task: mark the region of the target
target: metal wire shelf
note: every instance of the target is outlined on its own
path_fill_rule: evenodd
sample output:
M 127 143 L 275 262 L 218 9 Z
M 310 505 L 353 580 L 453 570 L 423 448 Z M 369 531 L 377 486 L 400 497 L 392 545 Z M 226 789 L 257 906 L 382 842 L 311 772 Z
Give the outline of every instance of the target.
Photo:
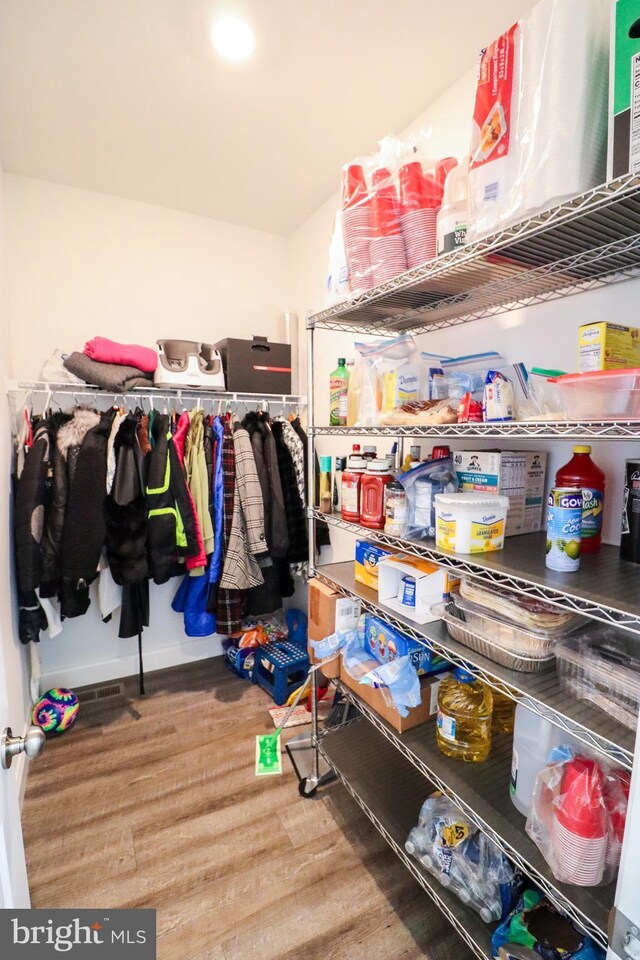
M 355 581 L 353 563 L 326 564 L 315 570 L 315 576 L 333 589 L 360 602 L 364 610 L 381 617 L 397 629 L 455 665 L 468 669 L 499 693 L 505 694 L 597 751 L 616 765 L 632 769 L 635 733 L 593 705 L 575 700 L 567 696 L 560 686 L 555 670 L 532 674 L 520 673 L 501 666 L 452 639 L 441 621 L 419 625 L 378 601 L 376 593 Z
M 310 428 L 316 436 L 325 435 L 334 436 L 415 437 L 449 439 L 468 438 L 491 440 L 532 439 L 611 440 L 618 439 L 622 440 L 637 439 L 640 435 L 640 420 L 621 420 L 617 421 L 555 421 L 529 422 L 519 421 L 500 423 L 465 423 L 413 426 L 352 427 L 334 426 L 317 426 Z
M 640 276 L 640 177 L 632 175 L 610 182 L 553 207 L 522 222 L 409 271 L 350 300 L 310 316 L 308 327 L 386 335 L 402 332 L 420 333 L 433 329 L 457 325 L 523 306 L 561 297 Z
M 474 555 L 468 558 L 438 549 L 432 541 L 417 541 L 405 540 L 346 521 L 338 514 L 324 514 L 311 508 L 308 515 L 390 549 L 429 560 L 460 574 L 467 574 L 488 583 L 500 585 L 515 592 L 540 599 L 562 608 L 635 633 L 640 633 L 640 595 L 637 566 L 620 559 L 618 548 L 604 544 L 599 553 L 585 558 L 579 571 L 566 575 L 545 568 L 545 533 L 530 534 L 508 538 L 502 551 Z
M 426 795 L 424 780 L 419 772 L 413 768 L 394 750 L 382 742 L 384 756 L 371 757 L 363 755 L 357 759 L 349 756 L 345 733 L 361 724 L 357 723 L 329 731 L 319 742 L 318 750 L 348 792 L 413 876 L 479 960 L 491 960 L 490 938 L 491 928 L 484 924 L 475 912 L 468 908 L 453 894 L 439 885 L 420 864 L 405 852 L 404 843 L 409 830 L 417 821 L 418 813 Z M 403 789 L 390 795 L 380 777 L 380 770 L 385 772 L 384 782 L 394 785 L 402 783 Z M 366 769 L 366 761 L 371 764 Z
M 165 398 L 180 401 L 184 399 L 204 399 L 232 403 L 272 403 L 287 406 L 305 406 L 307 400 L 306 396 L 300 395 L 263 394 L 208 390 L 195 387 L 156 387 L 150 383 L 148 387 L 135 388 L 125 393 L 107 391 L 89 384 L 81 384 L 18 380 L 7 380 L 5 386 L 6 391 L 10 399 L 23 401 L 25 396 L 43 396 L 55 397 L 59 395 L 97 399 L 103 399 L 129 397 L 141 400 L 160 401 Z
M 556 906 L 606 949 L 608 912 L 613 903 L 615 884 L 597 888 L 585 888 L 560 884 L 554 877 L 540 852 L 524 830 L 524 819 L 511 802 L 509 795 L 511 759 L 511 743 L 508 737 L 495 737 L 489 758 L 482 764 L 465 765 L 445 757 L 438 751 L 435 741 L 435 722 L 423 724 L 400 735 L 344 684 L 339 683 L 341 691 L 361 712 L 370 725 L 432 784 L 452 799 L 470 822 L 487 835 L 522 872 L 533 880 Z M 363 753 L 375 751 L 377 769 L 383 769 L 379 739 L 354 725 L 342 735 L 351 739 L 351 749 L 361 757 Z

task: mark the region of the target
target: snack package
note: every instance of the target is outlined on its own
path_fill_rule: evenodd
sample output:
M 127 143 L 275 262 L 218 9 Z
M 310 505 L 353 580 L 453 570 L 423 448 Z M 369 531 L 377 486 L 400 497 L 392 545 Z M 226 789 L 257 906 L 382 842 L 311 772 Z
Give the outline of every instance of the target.
M 491 370 L 486 374 L 483 398 L 483 418 L 485 422 L 502 422 L 514 420 L 514 392 L 512 382 L 499 371 Z
M 471 907 L 488 923 L 502 919 L 510 912 L 517 900 L 522 883 L 522 876 L 488 837 L 469 822 L 451 800 L 437 791 L 425 801 L 420 811 L 418 823 L 409 833 L 405 846 L 408 853 L 413 856 L 441 883 L 457 895 L 463 902 Z
M 511 944 L 524 946 L 532 950 L 544 960 L 605 960 L 605 952 L 589 937 L 577 928 L 569 918 L 559 913 L 555 907 L 537 889 L 525 889 L 514 910 L 494 931 L 491 938 L 492 957 L 498 958 L 500 947 Z
M 529 14 L 481 51 L 473 116 L 469 186 L 470 221 L 467 239 L 473 241 L 606 181 L 608 107 L 609 5 L 601 0 L 540 0 Z
M 542 852 L 554 875 L 561 882 L 583 886 L 607 885 L 613 880 L 618 869 L 625 824 L 630 780 L 629 771 L 612 767 L 585 754 L 576 754 L 571 748 L 563 746 L 552 750 L 551 761 L 537 776 L 534 788 L 531 809 L 526 826 L 527 832 Z

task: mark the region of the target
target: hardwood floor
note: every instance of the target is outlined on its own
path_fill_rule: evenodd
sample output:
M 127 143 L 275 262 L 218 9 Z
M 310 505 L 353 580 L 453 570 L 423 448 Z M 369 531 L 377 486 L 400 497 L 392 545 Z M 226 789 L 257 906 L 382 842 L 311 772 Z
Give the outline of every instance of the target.
M 271 702 L 262 690 L 238 679 L 217 659 L 148 676 L 148 697 L 109 700 L 100 705 L 84 705 L 74 730 L 48 742 L 43 754 L 30 768 L 23 819 L 33 907 L 152 907 L 158 910 L 158 960 L 411 960 L 422 957 L 468 960 L 470 952 L 340 785 L 327 786 L 312 800 L 299 798 L 295 775 L 285 753 L 282 777 L 254 777 L 254 735 L 273 729 L 267 710 Z

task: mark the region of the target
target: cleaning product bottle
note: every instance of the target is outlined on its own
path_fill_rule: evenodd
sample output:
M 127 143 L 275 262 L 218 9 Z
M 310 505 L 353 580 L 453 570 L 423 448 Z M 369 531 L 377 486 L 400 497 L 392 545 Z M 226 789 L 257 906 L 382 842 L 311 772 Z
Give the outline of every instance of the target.
M 345 358 L 339 358 L 337 368 L 330 374 L 330 425 L 346 426 L 347 422 L 347 396 L 349 375 L 345 363 Z
M 464 669 L 458 667 L 440 682 L 437 701 L 437 728 L 436 732 L 437 744 L 442 753 L 449 757 L 470 762 L 482 762 L 488 757 L 491 747 L 491 732 L 493 701 L 492 693 L 489 687 Z
M 605 497 L 605 474 L 591 459 L 591 446 L 587 445 L 573 446 L 573 458 L 556 472 L 555 487 L 567 487 L 582 488 L 583 492 L 581 555 L 597 552 L 600 548 Z
M 319 509 L 322 514 L 332 514 L 332 498 L 331 475 L 331 455 L 326 455 L 319 458 L 320 463 L 319 484 Z
M 469 176 L 469 158 L 450 170 L 445 181 L 444 188 L 443 203 L 437 216 L 436 226 L 437 238 L 437 255 L 447 253 L 464 245 L 466 240 L 469 212 L 468 183 Z
M 508 734 L 513 732 L 514 725 L 515 701 L 511 698 L 492 689 L 493 702 L 492 725 L 492 734 Z

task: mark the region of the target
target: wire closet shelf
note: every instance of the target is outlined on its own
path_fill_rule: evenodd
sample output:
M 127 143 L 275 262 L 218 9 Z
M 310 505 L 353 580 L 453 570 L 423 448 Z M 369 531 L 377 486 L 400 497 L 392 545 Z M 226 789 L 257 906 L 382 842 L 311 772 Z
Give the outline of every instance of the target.
M 581 194 L 528 219 L 404 273 L 350 300 L 322 310 L 309 318 L 308 327 L 376 335 L 415 334 L 459 324 L 640 276 L 640 176 L 630 174 Z

